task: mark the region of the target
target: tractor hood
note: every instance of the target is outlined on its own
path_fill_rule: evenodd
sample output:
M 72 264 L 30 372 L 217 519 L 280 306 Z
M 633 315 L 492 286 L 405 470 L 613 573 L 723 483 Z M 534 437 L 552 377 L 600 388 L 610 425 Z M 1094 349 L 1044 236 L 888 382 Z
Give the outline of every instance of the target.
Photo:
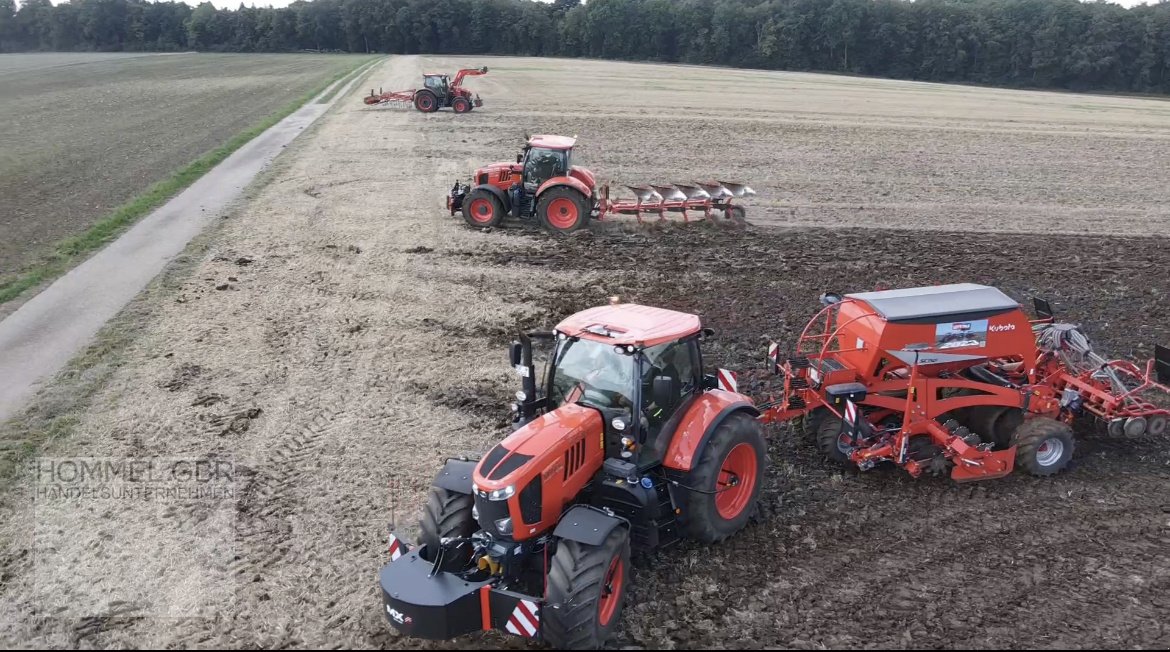
M 522 164 L 507 162 L 494 162 L 475 170 L 473 180 L 475 184 L 491 184 L 495 185 L 501 182 L 505 182 L 513 179 L 518 182 L 522 173 Z
M 567 404 L 538 417 L 517 430 L 489 452 L 479 463 L 473 477 L 475 487 L 481 491 L 491 491 L 521 484 L 535 473 L 542 473 L 562 463 L 567 444 L 580 440 L 584 436 L 588 437 L 586 445 L 601 449 L 603 433 L 602 415 L 595 409 L 576 404 Z

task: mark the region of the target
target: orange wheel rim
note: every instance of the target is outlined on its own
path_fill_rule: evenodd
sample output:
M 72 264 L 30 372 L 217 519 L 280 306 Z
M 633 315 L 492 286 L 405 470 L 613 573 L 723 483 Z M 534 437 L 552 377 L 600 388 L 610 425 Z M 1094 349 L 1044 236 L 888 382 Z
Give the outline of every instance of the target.
M 599 601 L 599 618 L 601 626 L 608 626 L 616 612 L 621 599 L 624 576 L 624 567 L 621 557 L 617 556 L 612 561 L 601 588 L 601 597 Z
M 722 519 L 731 520 L 741 515 L 747 507 L 754 491 L 758 475 L 758 464 L 754 450 L 748 443 L 740 443 L 730 451 L 722 464 L 716 483 L 716 509 Z
M 576 224 L 579 218 L 579 209 L 576 203 L 570 199 L 562 197 L 553 200 L 549 205 L 547 212 L 547 219 L 552 226 L 563 229 L 570 228 Z
M 491 221 L 494 211 L 491 201 L 485 198 L 479 198 L 472 201 L 469 206 L 469 210 L 472 220 L 479 223 L 486 223 Z

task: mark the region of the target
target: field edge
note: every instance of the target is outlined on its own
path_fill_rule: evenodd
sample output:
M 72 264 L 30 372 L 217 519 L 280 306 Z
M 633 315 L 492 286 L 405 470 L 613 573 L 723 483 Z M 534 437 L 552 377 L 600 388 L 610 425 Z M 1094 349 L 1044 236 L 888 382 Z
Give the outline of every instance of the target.
M 378 56 L 361 61 L 329 78 L 248 129 L 231 138 L 224 144 L 180 168 L 169 177 L 157 182 L 138 195 L 114 209 L 83 232 L 60 241 L 51 247 L 53 252 L 7 279 L 0 279 L 0 318 L 6 315 L 5 306 L 31 290 L 44 287 L 84 261 L 88 256 L 114 240 L 142 218 L 184 190 L 237 150 L 326 91 L 335 83 L 341 85 L 361 68 L 376 63 Z

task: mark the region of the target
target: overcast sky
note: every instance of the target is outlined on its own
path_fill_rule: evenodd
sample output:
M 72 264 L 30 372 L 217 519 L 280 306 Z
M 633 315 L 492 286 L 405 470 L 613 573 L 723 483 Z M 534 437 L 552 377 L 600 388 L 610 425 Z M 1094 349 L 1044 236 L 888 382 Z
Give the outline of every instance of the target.
M 290 5 L 294 0 L 243 0 L 244 6 L 253 6 L 260 7 L 269 6 L 282 7 Z M 210 0 L 216 7 L 236 9 L 241 3 L 241 0 Z M 1126 7 L 1142 4 L 1155 4 L 1157 0 L 1124 0 L 1111 0 Z M 198 4 L 203 0 L 182 0 L 194 6 Z
M 296 0 L 243 0 L 242 4 L 246 6 L 264 7 L 267 6 L 284 7 Z M 241 0 L 210 0 L 215 7 L 235 9 L 241 4 Z M 1110 0 L 1113 2 L 1128 7 L 1143 4 L 1156 4 L 1157 0 Z M 204 0 L 182 0 L 187 3 L 194 6 L 199 4 Z M 66 0 L 52 0 L 53 4 L 58 4 Z

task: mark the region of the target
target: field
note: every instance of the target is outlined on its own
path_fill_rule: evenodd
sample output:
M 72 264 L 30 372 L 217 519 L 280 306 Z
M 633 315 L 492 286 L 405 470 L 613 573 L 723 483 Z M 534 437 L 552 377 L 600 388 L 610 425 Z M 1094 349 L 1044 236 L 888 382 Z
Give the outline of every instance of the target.
M 6 117 L 0 124 L 0 194 L 6 201 L 0 219 L 0 282 L 46 255 L 58 241 L 79 234 L 121 204 L 329 80 L 358 63 L 359 57 L 307 55 L 229 55 L 207 54 L 146 55 L 89 54 L 11 54 L 0 56 L 0 113 Z
M 1165 256 L 1170 190 L 1162 164 L 1170 154 L 1170 103 L 1139 99 L 1006 91 L 796 74 L 556 60 L 393 57 L 369 77 L 366 86 L 412 87 L 421 71 L 487 64 L 492 72 L 471 82 L 486 106 L 465 116 L 365 108 L 358 89 L 280 159 L 267 184 L 217 232 L 171 291 L 153 292 L 133 342 L 116 354 L 119 367 L 49 456 L 196 458 L 234 463 L 234 493 L 219 500 L 57 502 L 35 497 L 37 477 L 13 487 L 0 513 L 0 643 L 27 646 L 522 648 L 522 642 L 493 635 L 442 644 L 399 639 L 383 620 L 376 585 L 388 520 L 408 534 L 434 472 L 445 457 L 485 449 L 506 433 L 506 405 L 516 388 L 504 346 L 517 329 L 553 326 L 560 317 L 610 297 L 696 312 L 720 334 L 705 355 L 710 364 L 746 371 L 760 366 L 768 337 L 791 343 L 825 291 L 966 281 L 996 284 L 1021 301 L 1043 294 L 1070 320 L 1084 323 L 1101 351 L 1142 356 L 1170 336 L 1164 305 L 1170 282 Z M 870 648 L 1170 647 L 1170 454 L 1164 441 L 1080 441 L 1073 471 L 1044 482 L 1019 475 L 975 486 L 887 471 L 841 474 L 786 428 L 768 429 L 773 470 L 764 490 L 765 520 L 721 547 L 683 545 L 640 565 L 615 648 Z M 577 163 L 621 184 L 712 177 L 745 180 L 760 193 L 748 206 L 749 229 L 667 224 L 638 230 L 619 225 L 559 240 L 520 227 L 474 233 L 444 214 L 443 194 L 477 164 L 512 158 L 526 133 L 578 134 Z M 767 377 L 746 372 L 742 388 L 766 396 Z

